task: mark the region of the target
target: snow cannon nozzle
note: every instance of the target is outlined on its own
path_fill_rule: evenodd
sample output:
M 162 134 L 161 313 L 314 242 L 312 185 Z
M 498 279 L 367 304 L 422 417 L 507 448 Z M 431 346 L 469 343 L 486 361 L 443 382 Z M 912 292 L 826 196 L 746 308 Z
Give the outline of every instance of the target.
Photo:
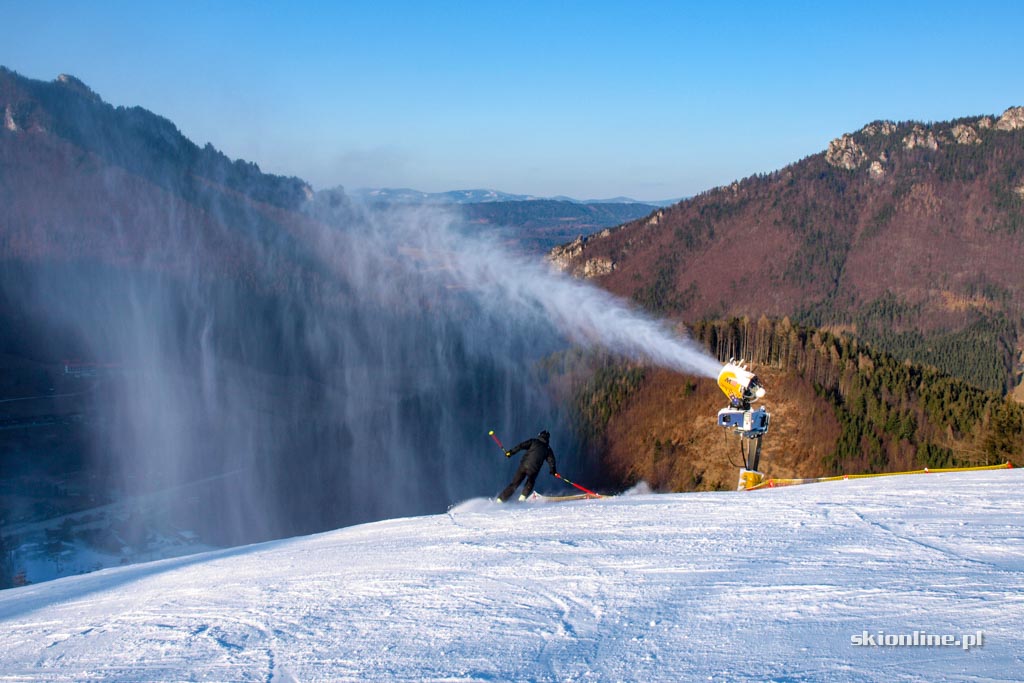
M 763 397 L 766 392 L 756 375 L 740 362 L 730 358 L 730 362 L 724 365 L 718 376 L 718 385 L 730 401 L 730 404 L 736 407 L 745 407 Z

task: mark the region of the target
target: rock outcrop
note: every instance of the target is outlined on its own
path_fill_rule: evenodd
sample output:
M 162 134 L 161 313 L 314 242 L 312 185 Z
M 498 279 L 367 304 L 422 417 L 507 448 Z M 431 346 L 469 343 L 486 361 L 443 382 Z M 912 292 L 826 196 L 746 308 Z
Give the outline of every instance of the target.
M 561 271 L 569 273 L 576 277 L 591 278 L 609 274 L 615 270 L 615 262 L 608 256 L 598 256 L 585 260 L 581 259 L 587 247 L 588 239 L 580 235 L 572 242 L 568 244 L 554 247 L 545 258 Z M 612 231 L 604 230 L 597 237 L 607 236 Z
M 882 121 L 875 123 L 869 124 L 862 129 L 862 132 L 866 135 L 870 137 L 877 135 L 890 135 L 898 129 L 892 121 Z
M 649 227 L 653 227 L 658 225 L 664 215 L 664 210 L 660 210 L 656 212 L 647 220 L 646 225 Z
M 961 124 L 957 124 L 950 130 L 955 141 L 959 144 L 981 144 L 981 139 L 978 133 L 972 126 Z
M 909 150 L 917 148 L 923 148 L 933 150 L 938 150 L 938 142 L 934 134 L 931 130 L 926 130 L 921 127 L 915 125 L 910 134 L 904 137 L 902 142 L 904 147 Z
M 568 271 L 572 266 L 574 261 L 582 255 L 586 247 L 586 239 L 581 235 L 571 242 L 571 243 L 554 247 L 545 258 L 561 271 Z
M 846 134 L 839 138 L 832 140 L 826 153 L 826 160 L 830 165 L 849 170 L 855 170 L 867 160 L 867 156 L 864 150 L 854 139 L 852 135 Z
M 1012 131 L 1020 129 L 1024 129 L 1024 107 L 1009 107 L 1003 114 L 996 123 L 994 127 L 998 130 L 1007 131 Z
M 583 278 L 588 278 L 597 277 L 609 274 L 614 270 L 615 266 L 614 262 L 609 257 L 597 257 L 588 260 L 584 263 L 583 274 Z

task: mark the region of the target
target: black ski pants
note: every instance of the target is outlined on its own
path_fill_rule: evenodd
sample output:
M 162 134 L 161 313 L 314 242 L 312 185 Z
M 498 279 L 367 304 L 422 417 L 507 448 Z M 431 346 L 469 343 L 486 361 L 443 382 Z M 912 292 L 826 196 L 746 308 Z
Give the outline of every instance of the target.
M 533 490 L 536 479 L 539 473 L 539 469 L 531 470 L 520 464 L 510 484 L 500 493 L 499 498 L 501 502 L 507 501 L 514 493 L 516 489 L 525 478 L 526 483 L 522 491 L 522 496 L 529 497 Z

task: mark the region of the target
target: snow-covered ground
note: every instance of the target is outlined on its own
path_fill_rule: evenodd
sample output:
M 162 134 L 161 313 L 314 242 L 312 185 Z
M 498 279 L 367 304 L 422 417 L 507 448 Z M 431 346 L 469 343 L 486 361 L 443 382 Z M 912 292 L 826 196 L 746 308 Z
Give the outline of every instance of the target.
M 1024 470 L 844 481 L 746 493 L 635 495 L 603 500 L 499 506 L 483 500 L 464 503 L 445 515 L 385 521 L 312 536 L 97 572 L 0 593 L 0 680 L 214 680 L 218 681 L 397 680 L 489 681 L 654 680 L 1021 680 L 1024 670 Z M 983 637 L 980 646 L 887 647 L 853 645 L 865 633 L 876 641 L 897 634 Z

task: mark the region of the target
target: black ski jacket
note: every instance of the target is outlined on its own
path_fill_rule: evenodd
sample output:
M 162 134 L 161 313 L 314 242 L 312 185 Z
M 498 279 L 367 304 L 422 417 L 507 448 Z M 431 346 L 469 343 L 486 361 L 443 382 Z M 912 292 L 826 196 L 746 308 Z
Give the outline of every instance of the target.
M 546 441 L 544 441 L 539 438 L 531 438 L 519 444 L 510 450 L 511 455 L 523 450 L 526 451 L 520 462 L 519 468 L 530 474 L 538 473 L 545 459 L 549 464 L 551 473 L 557 473 L 554 453 Z

